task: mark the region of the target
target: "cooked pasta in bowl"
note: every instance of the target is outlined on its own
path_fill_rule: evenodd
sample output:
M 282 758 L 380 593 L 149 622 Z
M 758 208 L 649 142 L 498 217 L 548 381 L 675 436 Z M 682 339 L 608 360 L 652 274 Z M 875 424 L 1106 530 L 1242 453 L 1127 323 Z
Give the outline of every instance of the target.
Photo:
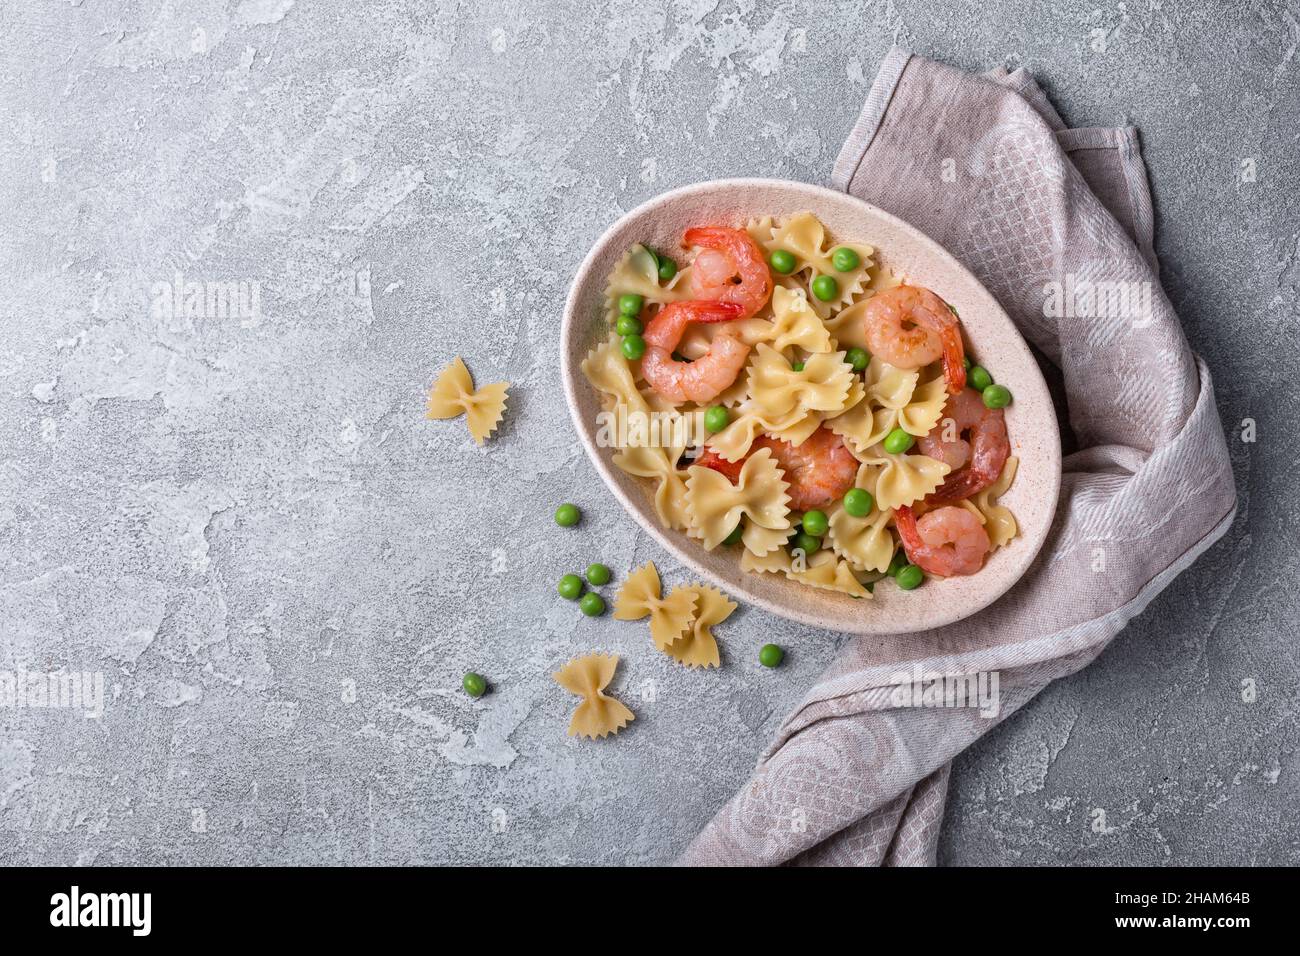
M 580 437 L 607 484 L 648 531 L 683 560 L 736 596 L 798 621 L 855 633 L 902 633 L 951 623 L 989 604 L 1020 578 L 1045 538 L 1059 487 L 1060 454 L 1055 415 L 1037 364 L 1008 317 L 971 274 L 939 246 L 902 221 L 847 195 L 800 184 L 763 180 L 730 180 L 687 187 L 657 198 L 622 217 L 595 246 L 578 272 L 566 306 L 563 355 L 566 392 Z

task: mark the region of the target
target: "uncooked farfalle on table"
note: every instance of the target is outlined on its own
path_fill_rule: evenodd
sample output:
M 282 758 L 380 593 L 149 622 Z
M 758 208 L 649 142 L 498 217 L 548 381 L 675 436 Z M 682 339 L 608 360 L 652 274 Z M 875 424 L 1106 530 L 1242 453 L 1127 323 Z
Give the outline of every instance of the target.
M 469 431 L 476 443 L 481 446 L 498 425 L 505 411 L 509 382 L 492 383 L 475 391 L 472 376 L 462 359 L 458 355 L 441 373 L 429 393 L 426 415 L 428 419 L 450 419 L 465 414 Z

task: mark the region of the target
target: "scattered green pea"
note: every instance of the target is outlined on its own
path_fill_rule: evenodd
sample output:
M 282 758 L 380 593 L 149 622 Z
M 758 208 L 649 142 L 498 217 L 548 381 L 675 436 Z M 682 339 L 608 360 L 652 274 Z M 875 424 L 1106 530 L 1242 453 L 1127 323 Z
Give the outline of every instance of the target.
M 626 316 L 620 315 L 616 322 L 616 331 L 620 336 L 639 335 L 643 332 L 643 325 L 639 318 L 635 316 Z
M 796 372 L 802 372 L 806 368 L 804 361 L 796 361 L 791 365 L 792 370 Z
M 891 454 L 902 454 L 908 451 L 915 443 L 915 438 L 901 427 L 896 427 L 888 433 L 883 442 L 884 450 Z
M 570 573 L 562 576 L 557 586 L 557 590 L 560 596 L 568 600 L 576 600 L 582 592 L 583 585 L 581 579 L 575 574 Z
M 968 370 L 968 381 L 971 386 L 981 392 L 986 388 L 993 384 L 992 376 L 982 366 L 974 365 Z
M 832 252 L 832 264 L 837 271 L 848 272 L 858 268 L 861 260 L 857 252 L 847 247 L 839 247 Z
M 659 258 L 658 273 L 659 279 L 664 282 L 671 281 L 675 276 L 678 270 L 677 264 L 671 258 L 660 256 Z
M 806 532 L 800 532 L 794 536 L 792 548 L 798 550 L 802 550 L 806 556 L 810 556 L 820 550 L 822 542 L 820 538 Z
M 769 256 L 769 263 L 772 269 L 779 274 L 786 275 L 793 271 L 797 263 L 793 254 L 783 249 L 776 249 Z
M 727 545 L 735 545 L 741 541 L 743 534 L 743 521 L 738 523 L 731 533 L 723 540 L 722 544 Z
M 760 649 L 759 656 L 759 661 L 761 665 L 769 668 L 774 668 L 780 665 L 784 658 L 784 651 L 780 646 L 773 644 L 766 644 Z
M 626 316 L 634 317 L 639 315 L 644 305 L 644 297 L 638 294 L 628 293 L 620 296 L 618 300 L 618 309 L 620 314 Z
M 555 520 L 558 525 L 562 527 L 571 527 L 575 525 L 579 522 L 581 514 L 578 508 L 574 505 L 570 503 L 565 503 L 558 507 L 555 513 Z
M 851 366 L 855 372 L 861 372 L 866 369 L 870 361 L 870 354 L 860 347 L 855 347 L 848 350 L 846 354 L 846 360 Z
M 487 681 L 480 675 L 473 672 L 468 672 L 463 676 L 462 685 L 464 691 L 472 697 L 477 698 L 482 696 L 487 691 Z
M 896 576 L 899 571 L 910 564 L 904 550 L 900 549 L 893 555 L 888 569 L 887 574 L 892 577 Z
M 994 384 L 984 389 L 982 393 L 984 404 L 991 409 L 997 409 L 1004 408 L 1012 402 L 1012 394 L 1004 385 Z
M 726 428 L 729 423 L 730 415 L 729 410 L 724 406 L 719 405 L 710 407 L 704 414 L 704 426 L 708 432 L 716 434 Z
M 605 610 L 606 606 L 604 601 L 599 594 L 592 592 L 588 592 L 582 596 L 579 606 L 583 614 L 593 617 L 601 615 Z
M 965 370 L 969 373 L 972 367 L 972 361 L 968 355 L 963 355 L 963 366 Z
M 601 586 L 607 584 L 611 579 L 612 574 L 609 568 L 602 563 L 591 563 L 586 570 L 586 578 L 589 583 L 595 586 Z
M 813 509 L 804 513 L 801 523 L 804 531 L 810 535 L 821 537 L 825 535 L 828 528 L 828 517 L 822 510 Z
M 646 345 L 645 341 L 640 334 L 631 334 L 623 337 L 620 344 L 621 351 L 625 358 L 631 361 L 636 361 L 643 357 L 646 349 Z
M 839 295 L 839 283 L 833 276 L 821 275 L 813 280 L 811 288 L 815 297 L 822 301 L 832 301 Z
M 898 587 L 903 590 L 912 590 L 919 586 L 924 580 L 924 575 L 920 567 L 909 563 L 899 570 L 895 576 Z
M 871 493 L 861 488 L 852 488 L 844 495 L 843 502 L 845 512 L 854 517 L 864 517 L 868 515 L 874 506 L 874 500 Z

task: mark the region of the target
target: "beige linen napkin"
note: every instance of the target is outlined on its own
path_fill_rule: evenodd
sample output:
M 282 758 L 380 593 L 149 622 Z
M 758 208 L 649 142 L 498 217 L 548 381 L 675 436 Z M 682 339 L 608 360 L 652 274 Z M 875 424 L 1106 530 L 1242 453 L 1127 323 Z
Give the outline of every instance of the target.
M 1024 578 L 992 607 L 961 623 L 918 635 L 853 640 L 783 725 L 750 781 L 710 822 L 678 861 L 687 864 L 769 864 L 924 865 L 933 864 L 952 758 L 1050 683 L 1085 666 L 1177 575 L 1226 531 L 1235 513 L 1234 482 L 1208 371 L 1190 352 L 1177 318 L 1159 285 L 1153 246 L 1153 213 L 1134 129 L 1067 129 L 1032 78 L 1022 70 L 975 76 L 895 49 L 888 54 L 833 171 L 833 185 L 908 220 L 956 255 L 994 294 L 1041 356 L 1065 420 L 1066 456 L 1059 508 L 1043 550 Z M 899 674 L 999 674 L 998 717 L 983 717 L 976 709 L 899 706 Z

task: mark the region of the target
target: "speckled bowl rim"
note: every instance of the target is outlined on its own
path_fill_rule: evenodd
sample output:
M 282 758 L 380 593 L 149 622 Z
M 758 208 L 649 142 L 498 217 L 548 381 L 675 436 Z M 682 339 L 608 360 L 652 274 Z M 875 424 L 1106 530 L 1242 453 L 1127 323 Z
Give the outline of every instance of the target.
M 1061 458 L 1059 431 L 1050 394 L 1031 351 L 1005 311 L 979 280 L 942 246 L 905 221 L 849 194 L 799 182 L 758 178 L 732 178 L 696 183 L 665 192 L 635 207 L 609 226 L 588 252 L 575 274 L 565 305 L 561 335 L 562 378 L 571 418 L 587 453 L 606 484 L 628 513 L 674 557 L 732 596 L 793 621 L 838 632 L 865 635 L 914 633 L 954 623 L 982 610 L 1007 592 L 1033 563 L 1051 527 L 1060 490 Z M 1036 458 L 1027 462 L 1022 454 L 1016 481 L 1003 500 L 1016 516 L 1020 535 L 996 552 L 979 574 L 968 578 L 932 579 L 917 591 L 896 593 L 908 598 L 907 615 L 889 614 L 887 590 L 869 601 L 812 588 L 777 575 L 759 575 L 741 570 L 738 557 L 731 560 L 735 575 L 716 572 L 701 559 L 711 554 L 682 533 L 660 527 L 647 482 L 622 473 L 611 461 L 615 449 L 601 449 L 595 442 L 596 422 L 583 420 L 579 389 L 594 391 L 579 368 L 590 346 L 592 323 L 604 321 L 597 310 L 579 318 L 582 301 L 603 302 L 606 276 L 597 266 L 611 255 L 611 243 L 634 223 L 654 221 L 660 213 L 694 199 L 738 189 L 759 192 L 774 190 L 795 194 L 798 201 L 789 205 L 823 216 L 826 205 L 853 209 L 862 215 L 863 227 L 846 237 L 872 243 L 886 262 L 913 278 L 914 270 L 942 269 L 958 284 L 983 294 L 974 309 L 967 296 L 961 313 L 968 338 L 977 326 L 983 339 L 996 332 L 999 341 L 991 356 L 987 347 L 976 350 L 996 371 L 1013 356 L 1019 368 L 1007 424 L 1016 454 L 1017 431 L 1033 429 Z M 873 233 L 872 221 L 902 234 L 926 253 L 928 269 L 895 260 Z M 1009 501 L 1031 472 L 1036 489 L 1029 510 Z M 952 583 L 981 580 L 980 590 L 965 589 L 960 600 L 942 600 Z M 803 609 L 776 598 L 788 593 L 796 603 L 823 602 L 826 606 Z M 747 209 L 745 217 L 773 215 L 772 209 Z M 647 228 L 638 232 L 647 238 L 654 230 Z

